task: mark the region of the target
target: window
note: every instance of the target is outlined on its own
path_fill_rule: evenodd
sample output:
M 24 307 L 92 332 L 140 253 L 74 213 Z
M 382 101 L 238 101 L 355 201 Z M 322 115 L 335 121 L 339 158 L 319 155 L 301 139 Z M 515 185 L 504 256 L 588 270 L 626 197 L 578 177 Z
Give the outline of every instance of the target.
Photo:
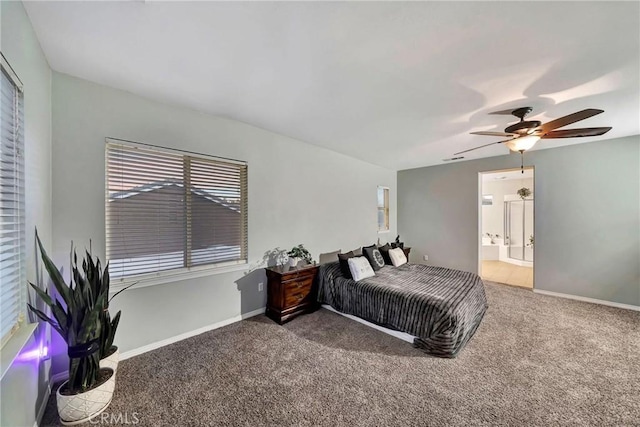
M 384 232 L 389 231 L 389 188 L 378 186 L 377 191 L 377 208 L 378 228 L 378 232 Z
M 2 55 L 0 95 L 0 251 L 0 344 L 4 344 L 17 328 L 23 319 L 26 306 L 25 299 L 26 282 L 25 269 L 25 198 L 24 175 L 24 119 L 22 86 L 19 80 Z
M 184 270 L 199 266 L 224 266 L 246 263 L 247 257 L 247 165 L 243 162 L 225 160 L 174 150 L 107 139 L 106 154 L 106 254 L 109 261 L 109 272 L 112 277 L 123 278 L 171 270 Z

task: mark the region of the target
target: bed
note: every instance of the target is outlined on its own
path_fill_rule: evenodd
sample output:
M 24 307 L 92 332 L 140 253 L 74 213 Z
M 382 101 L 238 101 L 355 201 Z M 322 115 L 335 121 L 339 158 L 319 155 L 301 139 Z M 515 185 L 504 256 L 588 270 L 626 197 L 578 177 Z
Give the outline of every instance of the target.
M 453 358 L 458 354 L 475 333 L 488 307 L 483 282 L 477 274 L 439 267 L 416 264 L 405 264 L 398 267 L 386 266 L 377 271 L 375 276 L 357 282 L 344 277 L 341 271 L 339 261 L 320 266 L 318 276 L 318 299 L 321 304 L 327 304 L 339 312 L 355 316 L 377 325 L 414 336 L 413 345 L 434 356 Z

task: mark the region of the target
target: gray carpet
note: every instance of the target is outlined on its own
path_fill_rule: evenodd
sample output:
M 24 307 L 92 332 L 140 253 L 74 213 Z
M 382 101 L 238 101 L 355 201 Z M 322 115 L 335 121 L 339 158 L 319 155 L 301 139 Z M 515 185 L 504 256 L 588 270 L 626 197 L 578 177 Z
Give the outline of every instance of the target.
M 114 399 L 107 411 L 112 415 L 135 416 L 142 425 L 165 426 L 333 426 L 556 425 L 640 425 L 640 313 L 534 294 L 527 290 L 487 283 L 489 310 L 476 334 L 455 360 L 429 357 L 411 345 L 326 310 L 300 317 L 282 327 L 261 315 L 121 362 Z M 58 425 L 54 398 L 50 399 L 43 425 Z

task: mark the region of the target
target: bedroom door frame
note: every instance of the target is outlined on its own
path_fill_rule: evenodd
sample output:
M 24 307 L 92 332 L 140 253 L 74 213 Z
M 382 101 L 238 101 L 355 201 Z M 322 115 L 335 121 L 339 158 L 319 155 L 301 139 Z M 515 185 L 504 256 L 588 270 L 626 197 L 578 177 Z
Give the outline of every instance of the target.
M 482 171 L 478 172 L 477 221 L 477 251 L 478 255 L 477 264 L 477 274 L 481 276 L 482 272 L 482 254 L 483 246 L 482 241 L 483 235 L 482 226 L 483 224 L 482 219 L 483 185 L 483 175 L 516 171 L 520 171 L 522 168 L 504 168 L 506 169 L 501 169 Z M 535 267 L 537 263 L 536 249 L 537 245 L 533 244 L 533 275 L 531 291 L 536 290 L 536 280 Z M 535 166 L 531 165 L 524 168 L 533 171 L 533 184 L 534 192 L 537 187 Z M 533 212 L 534 236 L 536 233 L 536 204 L 534 195 Z M 525 286 L 523 289 L 527 289 Z

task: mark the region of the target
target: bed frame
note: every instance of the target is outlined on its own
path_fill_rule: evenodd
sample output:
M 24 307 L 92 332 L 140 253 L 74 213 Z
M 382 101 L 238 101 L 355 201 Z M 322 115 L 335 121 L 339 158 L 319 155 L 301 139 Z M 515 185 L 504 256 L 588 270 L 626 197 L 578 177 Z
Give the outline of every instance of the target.
M 341 313 L 331 306 L 327 304 L 322 304 L 321 307 L 328 310 L 355 321 L 372 328 L 375 329 L 399 339 L 413 344 L 415 337 L 407 333 L 399 331 L 386 328 L 367 321 L 363 319 L 349 314 Z

